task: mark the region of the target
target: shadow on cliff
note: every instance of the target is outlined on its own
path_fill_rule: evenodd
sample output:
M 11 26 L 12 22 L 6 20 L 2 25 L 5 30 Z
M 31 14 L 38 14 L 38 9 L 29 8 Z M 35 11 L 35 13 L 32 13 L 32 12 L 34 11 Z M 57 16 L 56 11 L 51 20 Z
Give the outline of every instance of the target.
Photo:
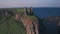
M 58 29 L 58 34 L 60 34 L 60 25 Z
M 39 34 L 46 34 L 46 29 L 43 23 L 43 20 L 36 16 L 38 19 L 38 24 L 39 24 L 38 28 Z

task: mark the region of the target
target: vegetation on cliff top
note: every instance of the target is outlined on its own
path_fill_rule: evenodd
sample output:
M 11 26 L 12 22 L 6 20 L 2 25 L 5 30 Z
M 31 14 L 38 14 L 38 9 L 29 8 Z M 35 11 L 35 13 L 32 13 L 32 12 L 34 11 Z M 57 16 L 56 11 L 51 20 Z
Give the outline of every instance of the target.
M 8 18 L 6 17 L 10 15 L 4 16 L 0 14 L 0 34 L 26 34 L 25 27 L 24 29 L 23 24 L 17 21 L 13 20 L 13 17 L 12 16 Z M 2 11 L 5 10 L 3 11 L 13 12 L 11 13 L 15 12 L 22 13 L 26 13 L 24 9 L 22 8 L 23 9 L 19 9 L 13 8 L 15 9 L 12 8 L 10 9 L 3 9 L 1 10 L 0 11 L 4 12 Z M 38 18 L 34 17 L 36 16 L 27 15 L 27 14 L 25 15 L 33 20 Z M 28 9 L 28 11 L 29 11 L 29 10 Z M 7 19 L 6 20 L 6 18 L 7 18 Z
M 17 21 L 13 20 L 13 16 L 10 15 L 10 14 L 6 16 L 1 14 L 0 15 L 0 34 L 26 34 L 25 28 L 24 27 L 22 23 Z M 13 10 L 11 9 L 8 11 L 11 12 L 9 11 L 14 12 L 10 10 Z M 7 9 L 6 8 L 6 10 L 7 10 Z M 3 12 L 3 11 L 2 10 L 2 12 Z

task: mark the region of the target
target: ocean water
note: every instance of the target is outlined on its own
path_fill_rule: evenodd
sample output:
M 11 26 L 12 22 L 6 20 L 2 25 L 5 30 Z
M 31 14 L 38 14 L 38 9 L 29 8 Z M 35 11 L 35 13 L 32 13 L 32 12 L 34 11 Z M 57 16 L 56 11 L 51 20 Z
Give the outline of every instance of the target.
M 35 15 L 42 19 L 43 18 L 50 16 L 60 16 L 60 8 L 55 7 L 51 8 L 53 7 L 46 7 L 48 8 L 44 7 L 39 8 L 41 7 L 38 8 L 38 7 L 34 8 L 33 7 L 33 11 Z
M 34 10 L 33 11 L 35 15 L 41 19 L 46 18 L 44 17 L 55 16 L 60 16 L 60 8 L 54 7 L 36 7 L 32 9 Z M 58 34 L 57 30 L 58 32 L 58 27 L 57 22 L 45 22 L 47 23 L 43 23 L 46 28 L 47 29 L 46 34 Z M 43 33 L 43 32 L 42 31 L 42 33 Z

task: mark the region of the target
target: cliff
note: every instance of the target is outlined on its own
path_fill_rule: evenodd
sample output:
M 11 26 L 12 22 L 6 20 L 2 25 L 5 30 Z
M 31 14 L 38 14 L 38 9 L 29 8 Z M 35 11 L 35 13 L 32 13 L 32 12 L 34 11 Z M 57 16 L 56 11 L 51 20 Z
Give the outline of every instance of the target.
M 16 8 L 18 9 L 15 8 L 11 9 L 13 8 L 9 9 L 11 8 L 8 9 L 0 9 L 1 12 L 0 13 L 1 13 L 0 16 L 1 14 L 0 21 L 1 19 L 0 23 L 2 26 L 1 28 L 0 26 L 1 30 L 0 28 L 1 32 L 2 30 L 1 34 L 2 34 L 3 30 L 5 34 L 5 31 L 8 32 L 6 34 L 10 34 L 8 33 L 13 34 L 11 33 L 15 34 L 19 34 L 20 31 L 20 34 L 24 34 L 26 30 L 26 34 L 39 34 L 38 29 L 38 19 L 37 18 L 33 13 L 31 8 L 26 9 L 28 8 Z M 19 25 L 20 26 L 17 25 L 18 23 Z M 21 23 L 22 23 L 22 24 L 21 25 Z M 5 26 L 5 24 L 6 24 L 6 25 Z M 23 25 L 23 26 L 22 27 L 22 25 Z M 3 28 L 2 29 L 2 27 L 3 27 Z
M 28 15 L 27 12 L 25 12 L 26 11 L 28 10 L 25 9 L 23 10 L 25 10 L 24 12 L 22 10 L 19 14 L 19 12 L 16 13 L 14 19 L 20 22 L 20 20 L 23 24 L 26 30 L 26 33 L 29 34 L 38 34 L 38 20 L 36 16 L 32 14 L 32 16 L 31 14 L 30 16 L 31 12 L 30 13 L 29 15 L 29 11 L 28 11 Z M 21 13 L 21 12 L 23 12 L 23 16 Z M 27 9 L 29 10 L 31 9 Z

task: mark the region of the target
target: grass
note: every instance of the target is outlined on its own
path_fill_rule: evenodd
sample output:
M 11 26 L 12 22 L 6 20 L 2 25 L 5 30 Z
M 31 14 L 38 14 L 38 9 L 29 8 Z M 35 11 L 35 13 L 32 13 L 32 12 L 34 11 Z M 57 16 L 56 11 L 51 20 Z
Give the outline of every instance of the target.
M 30 18 L 33 20 L 38 19 L 34 16 L 28 15 L 26 16 Z
M 0 34 L 26 34 L 26 32 L 24 28 L 22 23 L 18 22 L 13 20 L 13 17 L 8 18 L 10 19 L 5 20 L 5 22 L 1 24 L 0 25 Z M 2 18 L 2 17 L 1 16 L 1 18 Z M 3 18 L 3 20 L 4 20 L 4 19 Z
M 13 16 L 8 15 L 8 17 L 6 16 L 0 15 L 0 24 L 1 22 L 0 27 L 0 34 L 26 34 L 25 28 L 24 27 L 22 23 L 23 22 L 20 22 L 13 20 Z M 19 13 L 24 13 L 25 10 L 23 8 L 21 9 L 10 9 L 7 11 L 11 11 L 12 13 L 15 12 L 19 12 L 17 13 L 21 12 Z M 38 18 L 34 17 L 36 16 L 27 15 L 27 14 L 25 15 L 33 20 Z M 28 11 L 29 11 L 29 10 L 28 9 Z
M 0 16 L 0 20 L 5 17 L 1 15 Z

